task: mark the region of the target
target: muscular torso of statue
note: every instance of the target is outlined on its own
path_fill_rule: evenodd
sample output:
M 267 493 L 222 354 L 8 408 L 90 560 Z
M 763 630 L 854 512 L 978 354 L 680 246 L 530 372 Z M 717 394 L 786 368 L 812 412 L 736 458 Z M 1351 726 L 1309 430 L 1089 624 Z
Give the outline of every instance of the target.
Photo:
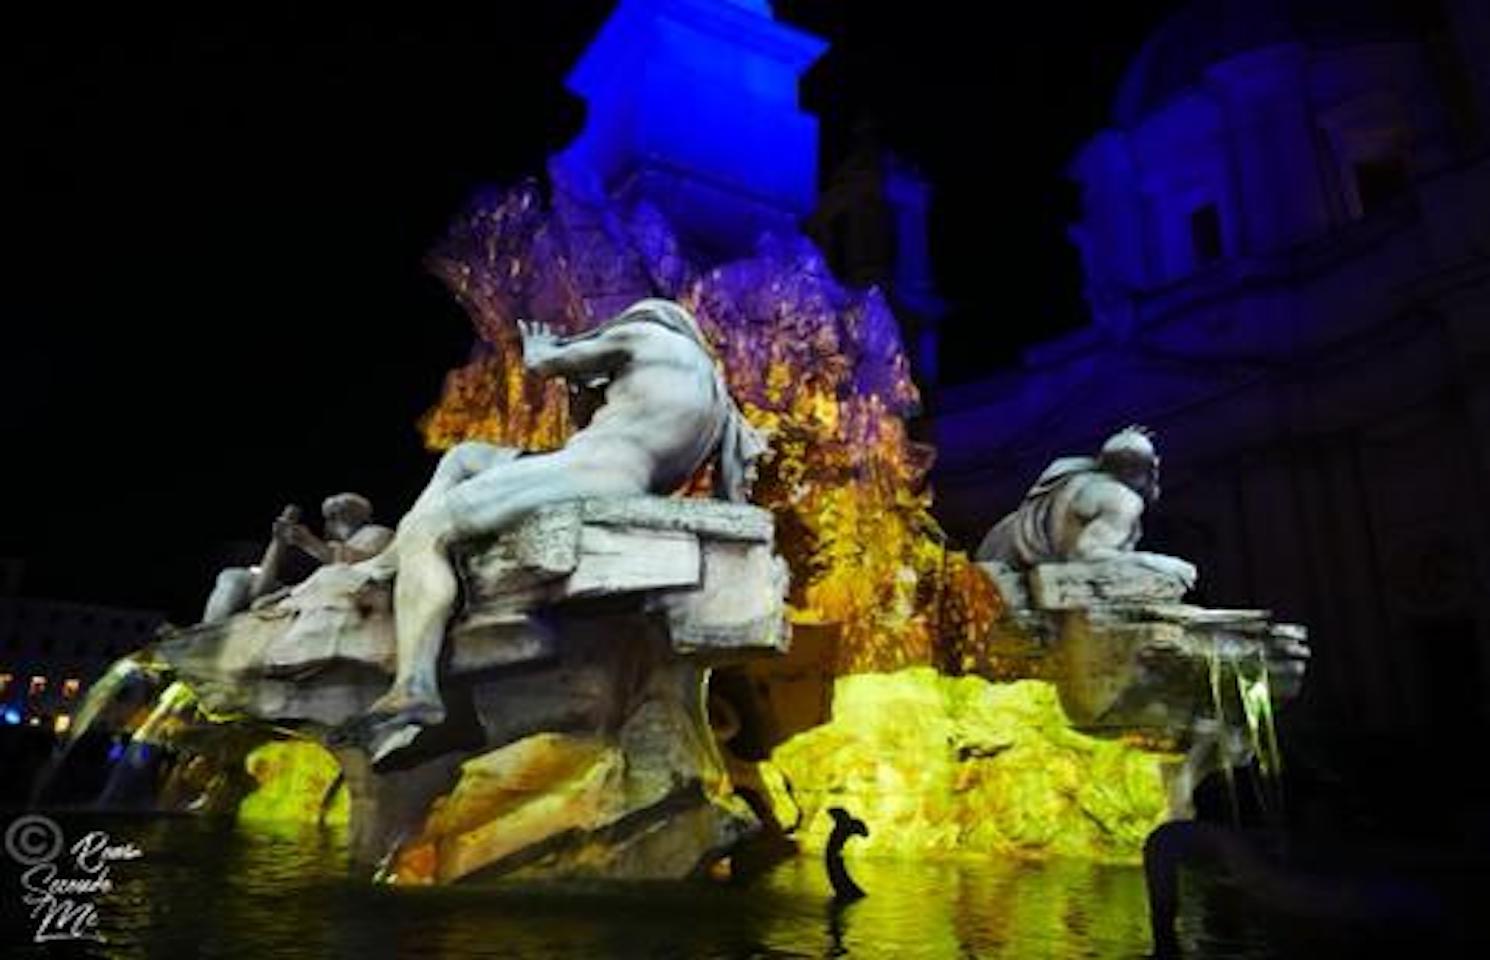
M 540 335 L 529 339 L 524 352 L 533 371 L 543 376 L 606 377 L 605 401 L 591 421 L 556 452 L 510 459 L 498 470 L 477 470 L 450 488 L 446 506 L 458 533 L 482 534 L 503 528 L 522 505 L 583 497 L 668 493 L 682 485 L 708 458 L 718 441 L 727 409 L 720 399 L 711 357 L 686 336 L 656 323 L 636 322 L 619 325 L 591 339 L 562 344 L 547 341 Z M 460 455 L 469 460 L 481 460 L 480 452 L 467 448 Z M 503 456 L 499 448 L 489 448 L 489 465 Z M 541 482 L 545 488 L 519 492 Z
M 481 443 L 464 443 L 446 453 L 425 490 L 402 521 L 390 548 L 362 566 L 376 575 L 396 574 L 394 594 L 399 666 L 393 686 L 368 712 L 368 745 L 375 761 L 410 742 L 421 727 L 440 722 L 445 714 L 436 684 L 438 654 L 457 595 L 457 582 L 446 552 L 454 543 L 502 532 L 539 506 L 576 499 L 670 493 L 685 482 L 732 436 L 739 436 L 738 413 L 692 318 L 673 303 L 645 300 L 591 334 L 560 341 L 544 324 L 521 324 L 525 364 L 539 376 L 562 376 L 586 384 L 605 382 L 605 402 L 592 419 L 558 451 L 529 454 Z
M 576 457 L 603 463 L 608 470 L 623 472 L 630 484 L 642 492 L 669 492 L 685 483 L 708 457 L 720 433 L 722 412 L 715 392 L 715 372 L 710 358 L 684 336 L 654 324 L 632 324 L 609 333 L 626 352 L 626 360 L 616 370 L 605 391 L 605 401 L 592 420 L 568 445 Z
M 1132 562 L 1180 580 L 1188 589 L 1196 582 L 1195 566 L 1178 558 L 1134 550 L 1142 535 L 1141 520 L 1147 504 L 1158 496 L 1158 458 L 1146 433 L 1130 427 L 1109 438 L 1098 457 L 1068 457 L 1051 462 L 1026 495 L 1019 507 L 999 521 L 986 536 L 975 553 L 979 560 L 994 560 L 1020 570 L 1047 563 L 1119 560 Z
M 1143 498 L 1124 485 L 1100 472 L 1074 473 L 1028 497 L 1019 510 L 1005 517 L 988 533 L 977 552 L 978 558 L 998 560 L 1021 568 L 1047 562 L 1102 559 L 1133 550 L 1141 535 L 1140 519 L 1144 508 Z

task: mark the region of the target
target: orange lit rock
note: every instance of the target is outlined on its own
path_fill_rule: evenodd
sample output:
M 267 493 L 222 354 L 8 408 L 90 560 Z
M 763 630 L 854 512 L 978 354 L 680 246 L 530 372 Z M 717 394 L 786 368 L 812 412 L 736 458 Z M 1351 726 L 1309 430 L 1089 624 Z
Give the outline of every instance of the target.
M 464 762 L 454 791 L 434 803 L 422 835 L 399 855 L 398 878 L 427 877 L 444 884 L 500 862 L 516 853 L 570 831 L 592 831 L 614 820 L 621 810 L 620 789 L 624 762 L 619 750 L 596 739 L 548 733 L 533 736 Z

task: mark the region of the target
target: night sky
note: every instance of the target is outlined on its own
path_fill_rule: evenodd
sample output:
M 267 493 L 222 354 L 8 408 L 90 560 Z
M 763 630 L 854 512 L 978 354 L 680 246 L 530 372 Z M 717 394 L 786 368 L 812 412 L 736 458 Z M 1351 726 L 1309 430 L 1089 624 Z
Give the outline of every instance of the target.
M 473 336 L 463 313 L 422 266 L 422 258 L 475 188 L 532 174 L 580 128 L 583 106 L 563 91 L 562 78 L 612 4 L 585 2 L 482 6 L 478 16 L 438 19 L 422 11 L 348 21 L 272 12 L 232 22 L 171 20 L 130 10 L 97 19 L 67 13 L 7 26 L 0 50 L 9 173 L 3 209 L 9 252 L 0 310 L 0 423 L 5 445 L 0 554 L 27 560 L 23 594 L 165 610 L 175 620 L 193 619 L 210 584 L 230 541 L 262 542 L 282 504 L 296 501 L 312 513 L 324 494 L 348 488 L 367 493 L 389 521 L 412 499 L 434 462 L 414 432 L 416 419 L 436 400 L 444 372 L 464 361 Z M 1018 346 L 1083 322 L 1078 268 L 1064 234 L 1078 201 L 1061 171 L 1080 142 L 1101 125 L 1119 72 L 1170 2 L 1062 4 L 1010 14 L 989 26 L 987 8 L 957 2 L 898 5 L 899 17 L 870 4 L 780 2 L 781 16 L 835 41 L 835 53 L 813 73 L 803 98 L 823 118 L 826 154 L 841 152 L 858 118 L 871 117 L 885 144 L 922 167 L 936 188 L 932 241 L 940 289 L 951 304 L 943 360 L 949 379 L 967 379 L 1013 357 Z

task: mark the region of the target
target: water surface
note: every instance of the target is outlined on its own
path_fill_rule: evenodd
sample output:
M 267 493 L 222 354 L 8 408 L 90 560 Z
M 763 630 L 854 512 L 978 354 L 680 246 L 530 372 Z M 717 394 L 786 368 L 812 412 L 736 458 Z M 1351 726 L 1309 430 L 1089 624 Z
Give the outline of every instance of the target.
M 852 873 L 871 895 L 847 907 L 834 907 L 821 863 L 806 859 L 789 860 L 747 885 L 700 883 L 509 885 L 424 889 L 378 887 L 350 880 L 340 839 L 327 833 L 272 836 L 192 818 L 58 817 L 70 841 L 95 827 L 137 844 L 143 858 L 114 867 L 115 890 L 96 899 L 104 944 L 65 945 L 69 956 L 303 957 L 738 958 L 892 957 L 901 960 L 972 957 L 1047 958 L 1129 958 L 1150 952 L 1142 870 L 1071 862 L 1039 864 L 981 860 L 948 862 L 856 861 Z M 1191 956 L 1241 958 L 1294 955 L 1277 930 L 1252 914 L 1237 893 L 1212 884 L 1191 891 L 1182 904 L 1181 937 Z M 13 957 L 57 956 L 57 945 L 33 946 L 21 924 L 15 864 L 6 864 L 4 953 Z

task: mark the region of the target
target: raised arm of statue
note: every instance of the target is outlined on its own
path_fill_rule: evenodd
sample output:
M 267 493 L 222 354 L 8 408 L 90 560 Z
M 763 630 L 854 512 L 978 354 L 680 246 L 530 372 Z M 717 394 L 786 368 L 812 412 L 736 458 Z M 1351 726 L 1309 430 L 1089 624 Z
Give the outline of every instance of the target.
M 561 340 L 547 324 L 530 321 L 518 321 L 523 343 L 525 365 L 536 374 L 546 377 L 557 375 L 572 378 L 606 374 L 629 359 L 631 331 L 622 325 L 594 335 Z
M 281 543 L 295 547 L 323 564 L 333 561 L 333 550 L 328 544 L 316 536 L 302 524 L 280 520 L 275 522 L 274 531 L 275 539 Z

